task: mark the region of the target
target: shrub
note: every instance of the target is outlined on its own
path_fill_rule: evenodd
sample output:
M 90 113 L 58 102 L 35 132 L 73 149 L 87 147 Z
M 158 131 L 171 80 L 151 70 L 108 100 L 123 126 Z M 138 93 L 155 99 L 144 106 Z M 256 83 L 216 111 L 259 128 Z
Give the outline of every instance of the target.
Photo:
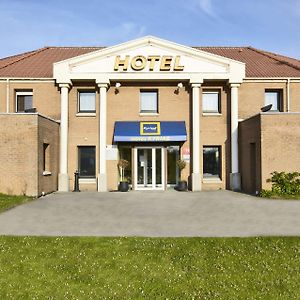
M 271 182 L 272 186 L 271 191 L 267 190 L 263 190 L 260 192 L 260 196 L 263 197 L 270 197 L 273 195 L 283 196 L 288 195 L 294 196 L 296 195 L 300 195 L 300 173 L 298 172 L 292 172 L 288 173 L 284 172 L 276 172 L 276 171 L 271 173 L 271 178 L 267 179 L 267 182 Z

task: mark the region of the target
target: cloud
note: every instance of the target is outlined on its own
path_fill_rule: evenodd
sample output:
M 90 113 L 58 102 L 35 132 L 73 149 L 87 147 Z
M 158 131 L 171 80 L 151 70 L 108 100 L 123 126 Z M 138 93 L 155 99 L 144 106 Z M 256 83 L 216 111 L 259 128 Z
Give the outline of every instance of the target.
M 212 0 L 199 0 L 198 4 L 199 4 L 200 7 L 203 12 L 210 16 L 215 16 L 215 13 L 212 6 Z

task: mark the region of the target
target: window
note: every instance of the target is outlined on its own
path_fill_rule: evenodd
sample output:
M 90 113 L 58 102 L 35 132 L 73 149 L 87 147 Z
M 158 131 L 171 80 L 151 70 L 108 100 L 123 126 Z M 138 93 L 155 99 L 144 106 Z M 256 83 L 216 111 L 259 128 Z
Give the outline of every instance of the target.
M 265 106 L 272 104 L 272 109 L 271 107 L 270 111 L 282 111 L 282 91 L 278 90 L 266 90 L 265 93 Z
M 78 149 L 78 165 L 79 177 L 84 178 L 95 178 L 95 146 L 79 146 Z
M 96 110 L 96 93 L 93 91 L 79 91 L 78 94 L 78 112 L 86 113 L 95 112 Z
M 202 104 L 203 112 L 206 113 L 220 113 L 220 95 L 219 91 L 204 91 L 202 95 Z
M 48 143 L 43 143 L 43 172 L 46 173 L 44 172 L 49 172 L 50 170 L 50 147 Z
M 222 147 L 216 146 L 204 146 L 203 149 L 203 176 L 206 178 L 214 177 L 219 178 L 221 178 L 221 153 L 220 148 Z
M 140 112 L 143 113 L 158 113 L 158 92 L 156 91 L 141 91 L 140 94 Z
M 33 108 L 33 95 L 32 91 L 18 91 L 20 92 L 16 92 L 16 112 L 31 112 L 31 111 Z

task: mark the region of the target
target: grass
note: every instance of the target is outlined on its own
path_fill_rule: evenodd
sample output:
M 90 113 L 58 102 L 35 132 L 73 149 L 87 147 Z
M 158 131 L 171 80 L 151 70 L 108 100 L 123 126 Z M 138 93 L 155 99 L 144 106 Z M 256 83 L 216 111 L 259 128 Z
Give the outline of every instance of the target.
M 20 196 L 8 195 L 0 193 L 0 212 L 7 210 L 21 204 L 25 203 L 34 199 L 33 197 L 25 196 Z
M 37 237 L 2 237 L 0 239 L 0 299 L 193 299 L 299 299 L 300 291 L 300 238 L 292 237 L 228 238 L 99 238 L 87 237 L 81 238 L 55 237 L 51 238 Z

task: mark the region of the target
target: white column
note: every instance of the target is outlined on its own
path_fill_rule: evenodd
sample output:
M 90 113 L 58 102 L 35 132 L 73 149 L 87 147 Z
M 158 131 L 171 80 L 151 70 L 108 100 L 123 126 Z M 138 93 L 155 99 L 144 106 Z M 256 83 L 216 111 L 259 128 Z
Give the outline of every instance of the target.
M 241 84 L 231 84 L 231 165 L 230 182 L 230 186 L 231 190 L 233 190 L 237 191 L 241 189 L 241 180 L 239 170 L 238 146 L 238 88 Z
M 106 143 L 107 121 L 107 87 L 108 87 L 107 83 L 98 83 L 99 88 L 100 92 L 99 113 L 99 163 L 98 186 L 98 192 L 103 192 L 107 191 L 107 182 L 106 159 Z
M 201 186 L 200 161 L 200 90 L 201 84 L 199 83 L 192 83 L 192 126 L 193 130 L 192 139 L 193 137 L 192 144 L 192 163 L 193 161 L 192 170 L 192 191 L 199 191 L 201 190 Z
M 60 165 L 58 183 L 58 191 L 65 192 L 69 191 L 69 187 L 68 164 L 68 104 L 68 97 L 69 89 L 70 85 L 66 83 L 67 84 L 59 84 L 61 91 L 61 111 L 60 134 Z

